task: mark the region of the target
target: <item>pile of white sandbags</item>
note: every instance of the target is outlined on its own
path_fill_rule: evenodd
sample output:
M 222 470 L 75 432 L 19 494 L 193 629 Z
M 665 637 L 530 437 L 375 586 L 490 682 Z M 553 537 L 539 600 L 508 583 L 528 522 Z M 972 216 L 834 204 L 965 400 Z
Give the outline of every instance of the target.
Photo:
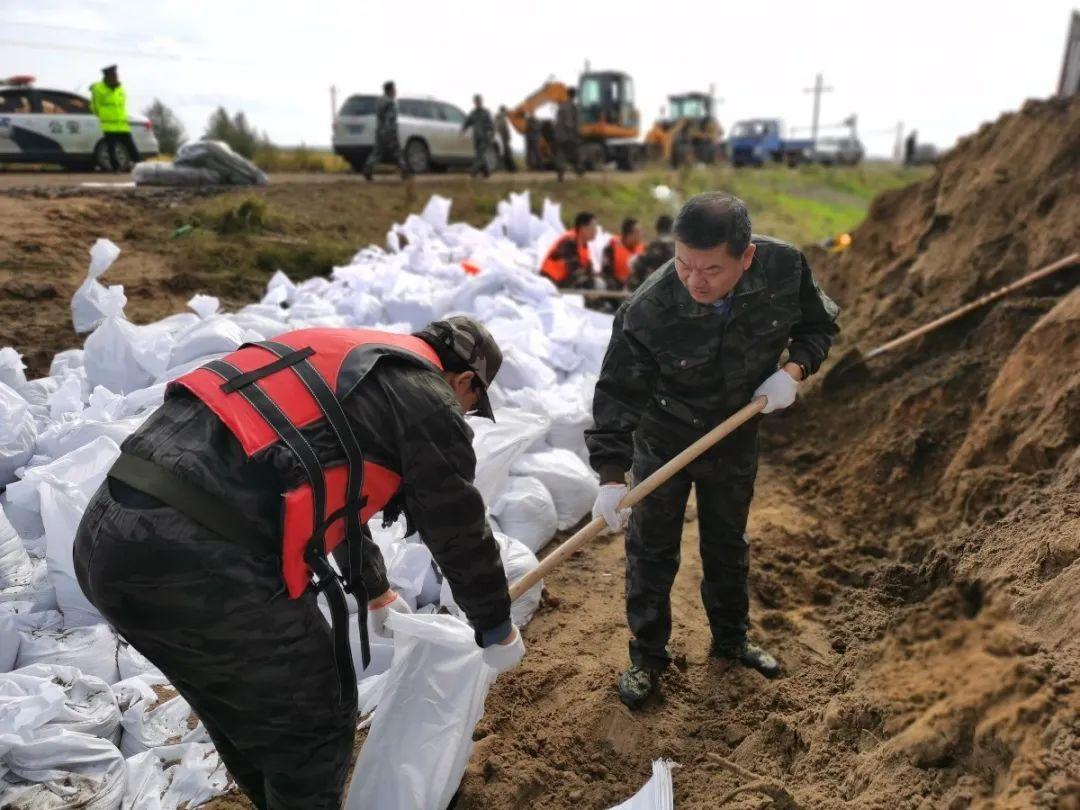
M 563 230 L 557 206 L 545 201 L 543 217 L 532 216 L 527 192 L 500 204 L 496 218 L 483 230 L 449 220 L 450 201 L 434 196 L 423 212 L 390 229 L 386 248 L 367 247 L 329 277 L 294 283 L 281 271 L 271 278 L 262 301 L 225 313 L 215 297 L 196 295 L 186 311 L 143 326 L 126 320 L 124 289 L 99 281 L 120 253 L 113 243 L 101 239 L 92 247 L 88 276 L 71 301 L 75 330 L 88 334 L 84 346 L 57 354 L 46 377 L 27 381 L 19 354 L 6 347 L 0 353 L 0 806 L 36 806 L 50 792 L 72 805 L 100 808 L 195 806 L 226 789 L 228 779 L 201 725 L 159 671 L 113 631 L 83 595 L 73 574 L 72 547 L 79 520 L 126 439 L 162 401 L 167 381 L 250 342 L 309 327 L 367 327 L 402 333 L 415 332 L 434 319 L 465 313 L 485 323 L 499 342 L 506 360 L 491 392 L 497 422 L 470 417 L 477 459 L 476 484 L 487 505 L 509 582 L 537 566 L 536 552 L 588 514 L 598 483 L 585 462 L 583 430 L 590 424 L 592 391 L 610 331 L 611 317 L 584 308 L 581 298 L 562 294 L 537 271 L 546 249 Z M 371 525 L 392 585 L 420 615 L 440 623 L 462 619 L 451 590 L 420 536 L 405 536 L 404 520 L 383 530 L 377 516 Z M 396 700 L 408 700 L 404 675 L 389 678 L 396 644 L 372 637 L 372 666 L 361 672 L 355 620 L 350 625 L 359 678 L 374 684 L 368 698 L 398 682 Z M 512 605 L 514 622 L 523 627 L 538 609 L 542 585 L 538 585 Z M 467 734 L 441 752 L 450 778 L 466 760 L 472 738 Z M 472 717 L 484 701 L 478 692 L 460 716 Z M 590 246 L 598 254 L 606 236 Z

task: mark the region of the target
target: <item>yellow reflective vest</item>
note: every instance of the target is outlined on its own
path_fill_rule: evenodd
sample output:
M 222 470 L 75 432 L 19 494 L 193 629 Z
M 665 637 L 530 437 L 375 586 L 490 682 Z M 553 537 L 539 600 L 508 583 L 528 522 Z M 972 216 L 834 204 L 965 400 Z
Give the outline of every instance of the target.
M 91 86 L 91 110 L 99 119 L 102 132 L 130 132 L 130 126 L 128 122 L 126 110 L 126 99 L 124 87 L 120 85 L 114 88 L 110 87 L 103 81 L 99 81 Z

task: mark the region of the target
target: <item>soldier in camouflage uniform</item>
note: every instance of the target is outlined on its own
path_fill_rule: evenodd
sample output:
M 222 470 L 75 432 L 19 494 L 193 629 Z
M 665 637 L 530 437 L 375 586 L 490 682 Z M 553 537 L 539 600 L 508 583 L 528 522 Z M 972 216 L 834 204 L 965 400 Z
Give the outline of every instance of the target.
M 373 171 L 377 164 L 389 162 L 397 165 L 403 179 L 407 179 L 411 173 L 405 161 L 404 154 L 399 141 L 398 124 L 398 109 L 396 99 L 396 88 L 393 82 L 387 81 L 383 86 L 384 93 L 377 103 L 376 110 L 376 130 L 373 148 L 364 166 L 363 175 L 369 181 L 373 180 Z
M 580 112 L 576 102 L 576 88 L 568 88 L 567 99 L 558 105 L 554 127 L 554 159 L 557 176 L 560 183 L 564 178 L 568 161 L 579 176 L 584 173 L 581 165 L 580 146 Z
M 678 569 L 685 508 L 692 484 L 696 488 L 703 574 L 701 593 L 713 637 L 711 656 L 722 660 L 737 661 L 773 678 L 781 669 L 775 658 L 747 640 L 749 547 L 745 529 L 756 474 L 758 418 L 743 426 L 631 510 L 619 510 L 628 471 L 633 481 L 641 481 L 714 426 L 758 396 L 767 397 L 766 414 L 793 403 L 798 382 L 819 368 L 836 333 L 837 306 L 819 289 L 802 252 L 778 240 L 751 235 L 750 218 L 742 201 L 723 193 L 709 193 L 688 200 L 674 223 L 676 257 L 654 274 L 618 311 L 594 398 L 594 427 L 586 433 L 591 462 L 603 484 L 593 512 L 617 531 L 630 519 L 626 537 L 626 609 L 631 632 L 630 667 L 619 680 L 619 696 L 630 708 L 638 708 L 658 687 L 660 673 L 670 661 L 667 645 L 671 629 L 670 590 Z M 786 363 L 777 368 L 786 350 Z
M 514 159 L 511 144 L 511 138 L 509 118 L 509 112 L 505 105 L 501 105 L 495 117 L 495 129 L 500 141 L 502 162 L 505 170 L 512 173 L 517 171 L 516 163 Z
M 319 609 L 314 587 L 291 600 L 283 583 L 282 495 L 292 456 L 275 448 L 249 458 L 233 433 L 198 397 L 175 385 L 160 408 L 123 444 L 121 459 L 133 455 L 194 493 L 198 508 L 171 506 L 146 491 L 143 482 L 117 479 L 117 464 L 91 501 L 78 530 L 74 552 L 77 577 L 83 592 L 120 634 L 164 673 L 204 724 L 232 777 L 259 809 L 280 810 L 339 810 L 357 722 L 355 677 L 346 685 L 337 667 L 331 630 Z M 382 512 L 391 518 L 402 511 L 427 544 L 474 629 L 488 663 L 501 672 L 516 664 L 525 650 L 510 618 L 507 582 L 480 493 L 473 487 L 476 459 L 464 410 L 491 416 L 485 385 L 497 372 L 502 356 L 487 330 L 465 317 L 434 323 L 417 335 L 438 354 L 443 370 L 385 353 L 339 401 L 364 455 L 400 475 L 404 486 Z M 384 561 L 365 526 L 358 549 L 345 542 L 334 551 L 340 565 L 370 598 L 367 621 L 380 636 L 390 611 L 410 612 L 407 604 L 390 589 Z M 344 460 L 344 450 L 323 418 L 301 429 L 323 464 Z M 219 532 L 206 527 L 207 503 L 217 510 L 224 529 Z
M 462 132 L 472 129 L 474 153 L 474 160 L 471 170 L 472 177 L 482 174 L 485 178 L 490 177 L 490 169 L 487 158 L 494 142 L 495 128 L 491 114 L 483 105 L 482 97 L 478 94 L 474 96 L 474 108 L 466 118 L 462 126 Z

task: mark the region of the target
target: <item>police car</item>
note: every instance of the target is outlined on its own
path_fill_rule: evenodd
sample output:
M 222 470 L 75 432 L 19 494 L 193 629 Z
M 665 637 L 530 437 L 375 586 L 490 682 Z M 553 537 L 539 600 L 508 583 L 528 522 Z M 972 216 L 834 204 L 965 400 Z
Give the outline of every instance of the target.
M 90 110 L 90 102 L 86 97 L 70 92 L 35 87 L 31 76 L 17 76 L 0 80 L 0 163 L 52 163 L 79 170 L 108 169 L 110 165 L 107 150 L 98 119 Z M 158 155 L 159 146 L 152 129 L 152 124 L 144 115 L 128 114 L 131 134 L 142 159 Z M 123 162 L 128 161 L 127 151 L 120 149 L 117 157 Z

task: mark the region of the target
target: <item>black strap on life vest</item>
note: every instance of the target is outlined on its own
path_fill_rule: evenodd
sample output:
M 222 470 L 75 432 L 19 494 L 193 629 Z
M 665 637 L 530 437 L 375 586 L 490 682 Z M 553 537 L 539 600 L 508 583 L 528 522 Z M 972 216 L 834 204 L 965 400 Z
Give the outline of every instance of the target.
M 346 455 L 347 469 L 345 501 L 347 505 L 360 501 L 364 482 L 364 457 L 357 438 L 337 396 L 325 379 L 310 363 L 305 361 L 290 365 L 318 403 Z M 363 544 L 361 514 L 362 503 L 358 508 L 345 507 L 345 546 L 348 562 L 343 573 L 346 591 L 355 595 L 359 607 L 357 617 L 363 666 L 367 668 L 370 658 L 369 641 L 367 633 L 367 604 L 369 596 L 362 580 L 351 576 L 353 570 L 362 570 L 363 560 Z M 296 353 L 291 347 L 271 340 L 254 344 L 277 355 L 280 363 Z M 340 513 L 326 518 L 324 531 L 316 531 L 309 543 L 325 553 L 324 532 L 340 517 Z M 354 569 L 352 556 L 356 552 L 358 569 Z
M 271 426 L 300 463 L 312 488 L 314 533 L 305 546 L 304 558 L 314 574 L 316 590 L 326 594 L 333 629 L 335 661 L 339 675 L 339 695 L 342 702 L 352 689 L 356 679 L 348 642 L 348 611 L 342 581 L 326 556 L 324 537 L 329 525 L 326 514 L 326 484 L 321 463 L 314 449 L 296 426 L 273 400 L 262 389 L 256 380 L 235 389 Z M 228 383 L 246 374 L 224 360 L 214 360 L 203 367 L 221 376 Z M 362 602 L 363 615 L 359 616 L 362 666 L 366 669 L 370 662 L 370 648 L 366 625 L 366 598 Z M 305 367 L 321 381 L 321 377 L 306 358 L 298 358 L 284 366 L 296 372 Z M 312 393 L 324 413 L 335 411 L 324 392 L 316 388 Z M 336 397 L 330 396 L 337 406 L 336 412 L 344 416 Z M 257 344 L 245 344 L 261 346 L 276 354 L 276 350 Z M 305 381 L 310 391 L 313 386 Z M 346 493 L 346 502 L 352 500 Z M 328 389 L 323 380 L 323 389 Z

